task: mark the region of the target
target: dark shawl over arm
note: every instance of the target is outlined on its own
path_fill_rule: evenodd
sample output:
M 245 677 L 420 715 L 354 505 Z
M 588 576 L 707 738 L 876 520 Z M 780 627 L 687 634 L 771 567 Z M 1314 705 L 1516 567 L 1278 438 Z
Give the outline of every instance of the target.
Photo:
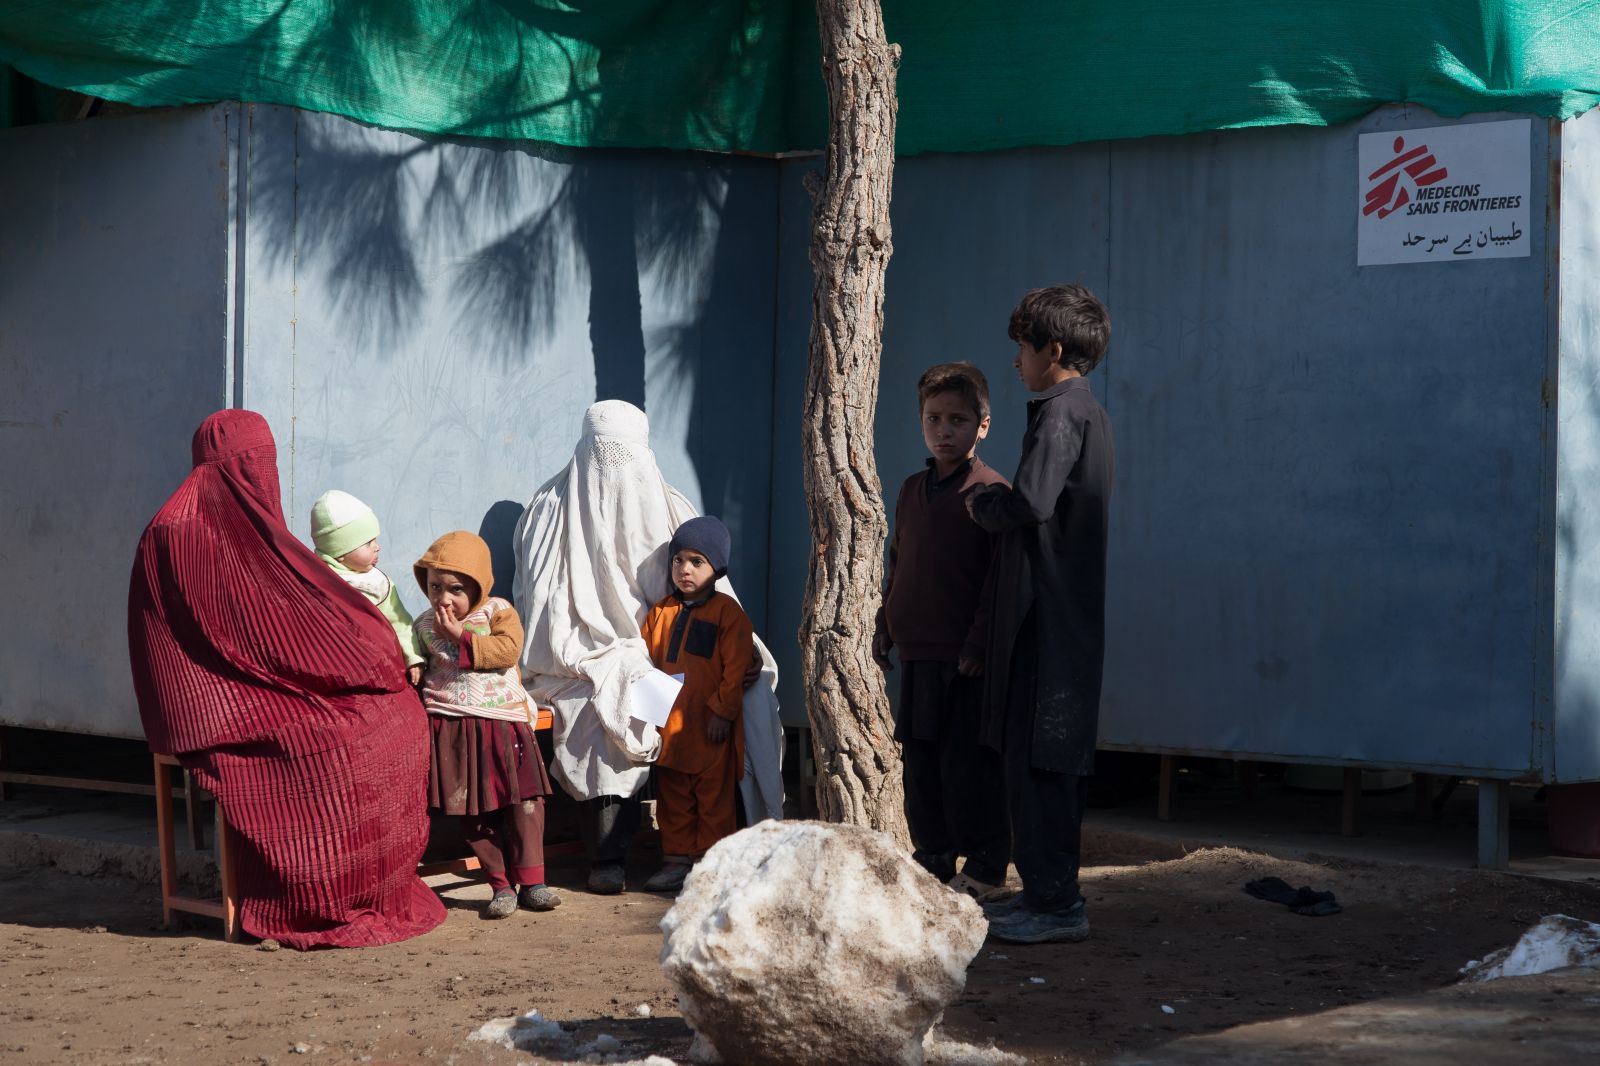
M 981 527 L 999 534 L 993 570 L 994 596 L 987 661 L 984 740 L 990 746 L 1027 742 L 1034 768 L 1082 775 L 1092 771 L 1103 667 L 1106 554 L 1110 501 L 1114 472 L 1113 442 L 1109 420 L 1084 379 L 1073 377 L 1030 400 L 1022 454 L 1011 489 L 990 488 L 974 499 L 972 516 Z M 1038 684 L 1032 737 L 1005 737 L 1004 722 L 1012 654 L 1031 611 L 1038 648 Z

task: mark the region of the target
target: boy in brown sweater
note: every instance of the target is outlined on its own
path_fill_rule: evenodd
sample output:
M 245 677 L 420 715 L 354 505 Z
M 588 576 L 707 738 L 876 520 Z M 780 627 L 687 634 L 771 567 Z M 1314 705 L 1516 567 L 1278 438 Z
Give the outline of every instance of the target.
M 965 362 L 940 364 L 927 370 L 918 383 L 922 430 L 930 455 L 925 469 L 907 478 L 898 495 L 884 601 L 878 615 L 872 654 L 883 670 L 890 670 L 889 650 L 898 646 L 903 674 L 895 737 L 902 743 L 906 812 L 917 861 L 942 881 L 982 902 L 1001 893 L 1011 855 L 1000 757 L 980 743 L 984 658 L 988 635 L 986 581 L 995 538 L 971 521 L 963 499 L 983 485 L 1007 486 L 1006 480 L 974 454 L 989 425 L 989 388 L 982 372 Z M 965 855 L 965 868 L 957 874 L 957 857 Z

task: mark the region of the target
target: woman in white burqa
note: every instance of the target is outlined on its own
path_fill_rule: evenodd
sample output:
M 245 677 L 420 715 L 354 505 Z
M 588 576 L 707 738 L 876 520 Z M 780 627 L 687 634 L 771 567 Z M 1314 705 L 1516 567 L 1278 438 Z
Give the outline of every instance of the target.
M 514 601 L 527 629 L 522 663 L 528 690 L 537 702 L 554 710 L 552 776 L 580 805 L 580 821 L 590 859 L 589 889 L 600 893 L 620 892 L 624 885 L 623 860 L 639 816 L 638 797 L 660 748 L 656 726 L 630 716 L 630 683 L 654 668 L 639 630 L 652 604 L 671 590 L 666 546 L 679 524 L 698 514 L 684 496 L 664 481 L 650 447 L 645 412 L 622 400 L 605 400 L 585 412 L 582 435 L 566 470 L 541 487 L 516 526 Z M 777 667 L 759 637 L 760 674 L 744 693 L 746 764 L 739 790 L 748 822 L 782 816 L 781 733 L 775 693 Z M 733 595 L 728 579 L 721 579 L 718 590 Z

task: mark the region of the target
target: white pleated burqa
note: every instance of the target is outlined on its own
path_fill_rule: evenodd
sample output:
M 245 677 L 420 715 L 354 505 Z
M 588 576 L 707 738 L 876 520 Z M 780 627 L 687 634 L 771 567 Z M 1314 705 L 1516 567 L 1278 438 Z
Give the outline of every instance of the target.
M 576 799 L 632 795 L 643 787 L 660 745 L 656 728 L 629 716 L 629 685 L 654 668 L 639 630 L 652 604 L 670 591 L 667 546 L 677 526 L 698 514 L 684 496 L 665 482 L 650 449 L 646 414 L 626 401 L 609 400 L 593 404 L 585 413 L 582 436 L 566 469 L 539 489 L 517 524 L 514 599 L 526 629 L 522 667 L 527 688 L 537 702 L 554 710 L 552 776 Z M 777 666 L 759 637 L 755 644 L 764 664 L 760 678 L 744 695 L 746 772 L 740 788 L 750 822 L 782 815 L 782 735 L 775 692 Z M 725 577 L 718 590 L 734 595 Z

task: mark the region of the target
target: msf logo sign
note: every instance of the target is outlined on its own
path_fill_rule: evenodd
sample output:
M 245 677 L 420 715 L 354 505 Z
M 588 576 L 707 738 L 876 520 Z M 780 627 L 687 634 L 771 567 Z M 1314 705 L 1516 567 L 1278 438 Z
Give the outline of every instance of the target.
M 1367 180 L 1376 183 L 1368 187 L 1362 212 L 1364 216 L 1376 215 L 1378 219 L 1382 219 L 1403 207 L 1412 200 L 1412 193 L 1401 180 L 1404 175 L 1414 188 L 1420 189 L 1444 180 L 1448 175 L 1447 170 L 1429 150 L 1425 143 L 1406 151 L 1404 138 L 1397 135 L 1393 144 L 1394 158 L 1370 174 Z

